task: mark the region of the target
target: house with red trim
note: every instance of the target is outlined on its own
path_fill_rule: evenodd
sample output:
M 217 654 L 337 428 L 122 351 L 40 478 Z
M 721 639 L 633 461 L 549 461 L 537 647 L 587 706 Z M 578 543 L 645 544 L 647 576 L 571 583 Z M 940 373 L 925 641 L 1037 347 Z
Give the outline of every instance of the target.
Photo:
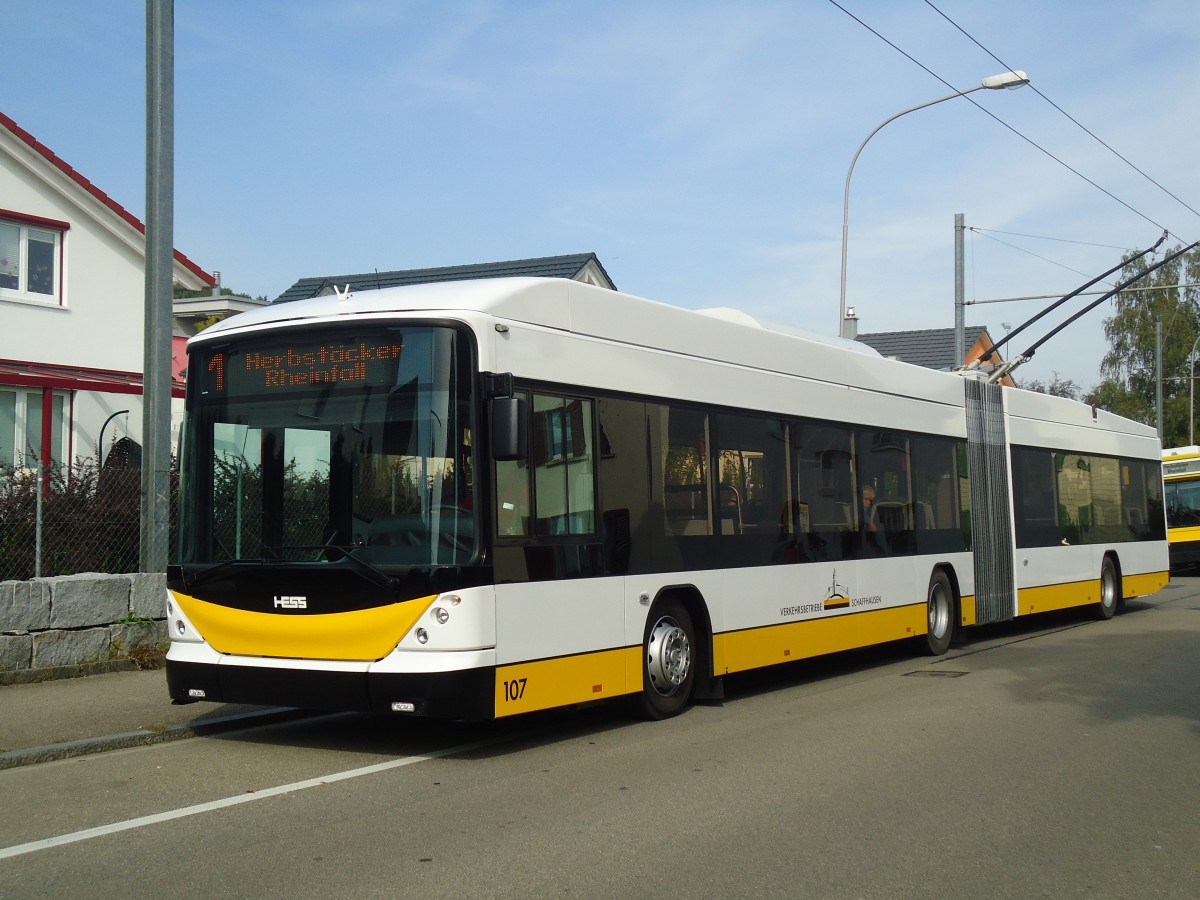
M 101 459 L 117 438 L 128 438 L 140 444 L 143 395 L 145 227 L 136 217 L 4 114 L 0 112 L 0 465 L 31 465 L 38 458 L 62 465 L 78 458 Z M 215 286 L 216 278 L 176 250 L 173 277 L 176 286 L 195 291 Z M 175 377 L 172 396 L 183 397 L 183 380 Z

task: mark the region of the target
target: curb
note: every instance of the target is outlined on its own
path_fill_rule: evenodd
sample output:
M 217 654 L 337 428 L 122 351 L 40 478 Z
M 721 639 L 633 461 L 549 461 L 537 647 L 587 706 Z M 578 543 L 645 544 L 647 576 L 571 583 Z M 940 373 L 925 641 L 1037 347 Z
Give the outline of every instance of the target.
M 190 723 L 177 724 L 160 729 L 144 729 L 118 734 L 78 740 L 0 753 L 0 770 L 73 758 L 116 750 L 147 746 L 306 718 L 322 714 L 318 711 L 281 707 L 242 713 Z
M 159 654 L 148 659 L 137 660 L 127 657 L 104 661 L 43 668 L 11 670 L 0 672 L 0 687 L 12 685 L 31 684 L 85 677 L 116 672 L 161 670 L 165 668 L 165 655 Z

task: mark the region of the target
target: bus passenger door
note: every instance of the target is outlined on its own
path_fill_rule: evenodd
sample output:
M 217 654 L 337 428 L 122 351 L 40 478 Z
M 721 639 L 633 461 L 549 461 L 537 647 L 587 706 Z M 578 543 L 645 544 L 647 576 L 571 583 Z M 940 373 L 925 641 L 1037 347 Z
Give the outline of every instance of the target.
M 624 694 L 622 578 L 605 578 L 603 522 L 597 511 L 595 403 L 590 399 L 538 393 L 527 395 L 530 406 L 528 454 L 523 459 L 495 462 L 494 562 L 495 566 L 498 681 L 526 679 L 523 690 L 498 692 L 497 716 Z

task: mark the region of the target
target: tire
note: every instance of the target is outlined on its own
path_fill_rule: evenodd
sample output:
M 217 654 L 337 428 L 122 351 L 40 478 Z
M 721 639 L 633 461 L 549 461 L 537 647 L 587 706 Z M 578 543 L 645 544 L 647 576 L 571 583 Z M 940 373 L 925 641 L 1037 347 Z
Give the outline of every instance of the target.
M 648 618 L 644 635 L 642 656 L 643 684 L 637 710 L 645 719 L 659 720 L 675 716 L 684 710 L 691 702 L 695 681 L 697 656 L 695 634 L 691 618 L 686 609 L 678 600 L 668 599 L 654 605 Z
M 949 578 L 943 570 L 939 569 L 932 574 L 927 594 L 927 606 L 928 628 L 925 638 L 927 652 L 934 656 L 944 655 L 948 650 L 955 631 L 956 617 L 956 605 L 954 591 Z
M 1118 576 L 1116 566 L 1111 556 L 1105 556 L 1102 565 L 1100 577 L 1100 600 L 1096 607 L 1096 615 L 1099 620 L 1107 620 L 1112 618 L 1122 601 L 1120 580 Z

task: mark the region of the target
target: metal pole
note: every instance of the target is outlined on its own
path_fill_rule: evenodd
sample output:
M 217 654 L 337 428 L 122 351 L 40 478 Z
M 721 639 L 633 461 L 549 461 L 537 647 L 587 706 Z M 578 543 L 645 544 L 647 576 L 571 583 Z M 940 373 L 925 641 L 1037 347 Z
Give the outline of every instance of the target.
M 36 477 L 37 481 L 35 507 L 35 559 L 34 578 L 41 578 L 42 544 L 43 518 L 43 495 L 42 484 L 44 464 L 39 460 L 37 464 L 37 470 Z
M 1194 413 L 1195 405 L 1194 401 L 1195 373 L 1195 361 L 1197 346 L 1200 345 L 1200 335 L 1195 340 L 1188 356 L 1189 362 L 1189 446 L 1194 446 L 1195 441 L 1194 434 Z
M 143 444 L 140 549 L 141 572 L 165 572 L 169 543 L 171 354 L 173 275 L 173 0 L 146 0 L 147 41 L 146 216 Z
M 954 250 L 955 254 L 954 284 L 954 369 L 965 365 L 965 327 L 964 242 L 965 222 L 963 213 L 955 214 Z
M 1162 322 L 1160 317 L 1156 322 L 1156 413 L 1158 437 L 1161 445 L 1164 434 L 1162 375 Z

